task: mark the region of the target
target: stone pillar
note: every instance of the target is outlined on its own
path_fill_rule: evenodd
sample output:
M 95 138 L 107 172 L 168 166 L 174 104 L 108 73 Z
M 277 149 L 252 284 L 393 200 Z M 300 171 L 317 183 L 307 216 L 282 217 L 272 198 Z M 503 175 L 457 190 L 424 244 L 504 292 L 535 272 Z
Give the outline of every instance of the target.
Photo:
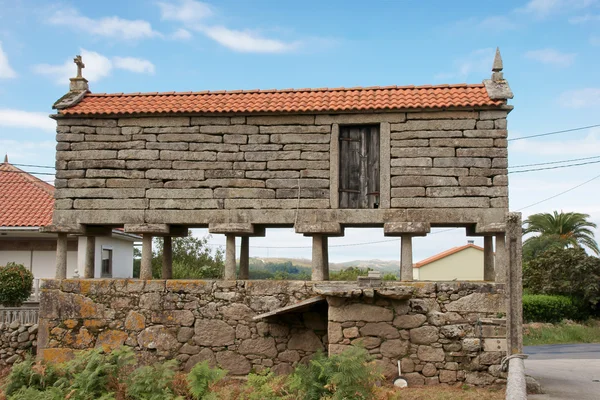
M 142 252 L 140 274 L 140 279 L 148 280 L 152 279 L 152 236 L 149 234 L 142 234 Z
M 328 237 L 323 235 L 322 239 L 322 243 L 323 251 L 322 249 L 323 257 L 323 267 L 324 265 L 323 274 L 323 280 L 329 280 L 329 267 L 328 246 Z
M 95 236 L 86 236 L 86 245 L 84 263 L 84 278 L 94 278 L 95 274 Z
M 491 281 L 495 280 L 494 265 L 493 237 L 488 235 L 489 236 L 484 236 L 484 263 L 483 270 L 484 268 L 483 279 L 485 281 Z
M 401 281 L 413 281 L 413 266 L 412 243 L 412 235 L 403 234 L 401 237 L 401 266 L 400 277 Z
M 241 236 L 240 260 L 239 279 L 249 279 L 249 236 Z
M 55 279 L 67 279 L 67 233 L 58 233 L 57 241 L 56 258 L 56 266 Z
M 226 256 L 225 263 L 224 280 L 236 280 L 236 259 L 235 238 L 235 234 L 226 234 Z
M 495 263 L 495 283 L 506 283 L 507 274 L 508 260 L 505 238 L 505 234 L 496 234 Z
M 172 236 L 165 236 L 163 239 L 163 246 L 162 269 L 162 279 L 172 279 Z
M 522 289 L 522 228 L 521 213 L 507 213 L 507 219 L 506 246 L 509 260 L 506 285 L 507 301 L 506 306 L 507 310 L 507 345 L 508 355 L 523 353 L 523 324 L 522 301 L 523 290 Z
M 322 281 L 326 279 L 326 275 L 328 275 L 328 271 L 326 274 L 326 269 L 324 255 L 324 246 L 323 244 L 325 236 L 320 234 L 316 234 L 312 236 L 313 243 L 312 244 L 312 273 L 311 280 L 316 281 Z

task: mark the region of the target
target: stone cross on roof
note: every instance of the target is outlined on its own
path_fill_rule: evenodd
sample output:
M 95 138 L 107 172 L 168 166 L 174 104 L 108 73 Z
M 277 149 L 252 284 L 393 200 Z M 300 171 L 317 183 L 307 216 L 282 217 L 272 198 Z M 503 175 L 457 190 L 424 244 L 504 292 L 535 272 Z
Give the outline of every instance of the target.
M 503 64 L 499 48 L 497 47 L 494 60 L 493 62 L 492 71 L 492 80 L 497 82 L 503 80 L 503 73 L 501 72 L 503 69 Z
M 81 55 L 77 55 L 74 59 L 74 62 L 77 66 L 77 78 L 82 78 L 82 69 L 85 68 L 85 64 L 83 63 Z

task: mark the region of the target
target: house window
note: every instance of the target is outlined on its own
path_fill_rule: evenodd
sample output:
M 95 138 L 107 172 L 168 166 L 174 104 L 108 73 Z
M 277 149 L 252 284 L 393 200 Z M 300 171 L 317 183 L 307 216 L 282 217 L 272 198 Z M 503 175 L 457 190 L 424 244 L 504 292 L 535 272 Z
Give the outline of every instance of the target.
M 339 208 L 349 208 L 354 209 L 379 208 L 380 182 L 380 133 L 378 125 L 360 125 L 358 126 L 340 126 L 339 137 L 340 142 L 339 187 Z
M 101 275 L 103 277 L 112 277 L 112 269 L 113 257 L 113 253 L 112 249 L 102 249 Z

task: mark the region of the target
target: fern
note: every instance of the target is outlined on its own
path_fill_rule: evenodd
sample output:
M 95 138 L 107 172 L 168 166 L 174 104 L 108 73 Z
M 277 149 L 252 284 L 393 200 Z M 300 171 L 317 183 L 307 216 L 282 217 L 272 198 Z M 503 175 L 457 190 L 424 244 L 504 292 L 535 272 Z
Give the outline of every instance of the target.
M 250 393 L 243 400 L 279 400 L 290 397 L 286 396 L 285 383 L 285 378 L 280 376 L 280 377 L 275 376 L 275 374 L 268 369 L 265 370 L 257 374 L 252 373 L 248 375 L 245 391 Z
M 6 379 L 7 383 L 4 388 L 5 395 L 9 396 L 23 388 L 31 388 L 37 390 L 43 390 L 56 384 L 60 377 L 60 371 L 54 366 L 50 364 L 35 363 L 31 356 L 28 355 L 24 360 L 18 363 L 14 364 L 10 373 Z
M 208 363 L 208 361 L 204 361 L 197 364 L 193 367 L 188 375 L 187 379 L 190 393 L 195 400 L 209 400 L 216 399 L 215 396 L 210 394 L 209 391 L 211 385 L 221 380 L 226 375 L 226 371 L 218 368 L 211 368 Z
M 65 393 L 59 388 L 51 387 L 44 390 L 40 390 L 35 388 L 27 388 L 23 387 L 17 391 L 12 395 L 8 397 L 8 400 L 64 400 L 66 397 Z
M 173 380 L 175 376 L 178 363 L 175 359 L 161 364 L 156 364 L 152 366 L 146 366 L 136 369 L 129 377 L 127 381 L 127 395 L 135 400 L 172 400 L 182 398 L 175 395 L 172 389 Z

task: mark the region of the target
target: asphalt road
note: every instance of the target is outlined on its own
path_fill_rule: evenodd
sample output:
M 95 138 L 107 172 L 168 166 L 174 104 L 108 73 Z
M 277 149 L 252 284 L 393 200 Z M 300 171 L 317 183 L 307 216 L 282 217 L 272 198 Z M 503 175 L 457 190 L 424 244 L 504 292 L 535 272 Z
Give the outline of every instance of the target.
M 560 345 L 528 346 L 524 348 L 524 353 L 530 356 L 525 362 L 526 374 L 532 376 L 541 384 L 546 394 L 540 395 L 530 395 L 528 399 L 577 400 L 600 400 L 600 344 L 579 344 L 575 345 Z

